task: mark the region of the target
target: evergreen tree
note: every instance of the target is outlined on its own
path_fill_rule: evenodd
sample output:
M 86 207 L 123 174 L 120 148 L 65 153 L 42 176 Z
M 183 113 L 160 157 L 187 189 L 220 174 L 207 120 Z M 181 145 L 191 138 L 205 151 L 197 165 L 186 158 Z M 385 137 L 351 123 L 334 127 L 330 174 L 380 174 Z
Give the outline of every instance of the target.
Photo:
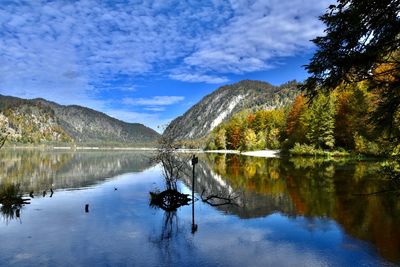
M 308 131 L 306 136 L 310 144 L 323 148 L 333 148 L 335 144 L 334 134 L 335 122 L 335 96 L 328 96 L 320 95 L 312 104 L 305 114 L 304 113 L 304 118 L 307 122 L 308 126 Z

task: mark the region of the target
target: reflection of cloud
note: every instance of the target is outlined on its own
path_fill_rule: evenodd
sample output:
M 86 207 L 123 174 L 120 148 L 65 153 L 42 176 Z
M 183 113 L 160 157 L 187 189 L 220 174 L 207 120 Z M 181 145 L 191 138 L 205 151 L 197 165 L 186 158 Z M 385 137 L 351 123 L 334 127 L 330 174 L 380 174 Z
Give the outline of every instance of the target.
M 274 239 L 276 229 L 264 225 L 262 228 L 254 227 L 244 224 L 233 224 L 228 222 L 230 226 L 229 231 L 220 229 L 211 230 L 203 228 L 208 227 L 212 225 L 202 225 L 203 235 L 202 239 L 197 239 L 197 246 L 200 252 L 210 258 L 209 260 L 217 262 L 221 261 L 221 255 L 226 255 L 227 250 L 235 252 L 229 254 L 230 256 L 224 258 L 223 266 L 248 266 L 250 261 L 252 266 L 330 266 L 330 260 L 310 248 L 302 247 L 295 243 L 291 243 Z
M 21 261 L 32 260 L 34 257 L 34 255 L 30 253 L 19 253 L 15 255 L 14 258 L 13 262 L 16 263 Z

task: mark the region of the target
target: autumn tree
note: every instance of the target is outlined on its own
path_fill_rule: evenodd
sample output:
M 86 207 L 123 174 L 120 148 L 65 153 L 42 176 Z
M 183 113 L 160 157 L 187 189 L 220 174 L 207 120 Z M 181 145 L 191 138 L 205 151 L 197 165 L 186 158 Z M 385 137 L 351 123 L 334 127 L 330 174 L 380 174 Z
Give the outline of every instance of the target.
M 256 149 L 258 150 L 262 150 L 266 148 L 266 136 L 264 131 L 259 131 L 261 132 L 256 133 L 256 139 L 257 137 L 256 145 Z
M 301 120 L 301 116 L 304 112 L 307 107 L 306 102 L 306 100 L 303 94 L 300 94 L 300 95 L 296 97 L 288 114 L 287 119 L 285 133 L 288 138 L 290 144 L 292 145 L 295 143 L 304 143 L 305 139 L 305 128 Z
M 265 110 L 260 110 L 255 113 L 255 117 L 252 124 L 252 128 L 257 132 L 263 131 L 265 128 L 265 119 L 267 111 Z
M 242 131 L 241 129 L 242 125 L 241 121 L 238 117 L 234 116 L 227 125 L 226 128 L 226 138 L 227 148 L 230 149 L 235 149 L 233 150 L 239 149 L 240 145 L 241 145 Z
M 371 130 L 369 124 L 369 113 L 371 108 L 370 97 L 369 97 L 365 83 L 358 83 L 349 88 L 338 88 L 337 97 L 335 125 L 335 138 L 338 146 L 351 149 L 355 148 L 355 142 L 354 138 L 359 135 L 365 137 L 369 137 Z
M 250 128 L 249 128 L 245 130 L 244 135 L 243 142 L 242 140 L 241 150 L 249 150 L 247 151 L 253 150 L 256 148 L 257 144 L 257 136 L 255 132 Z
M 375 113 L 376 122 L 393 137 L 393 133 L 396 114 L 400 106 L 400 61 L 398 55 L 400 44 L 400 5 L 399 0 L 338 0 L 335 5 L 331 5 L 327 11 L 320 19 L 326 24 L 325 35 L 315 38 L 313 41 L 317 47 L 317 51 L 306 68 L 310 75 L 301 87 L 313 99 L 319 92 L 329 93 L 342 84 L 351 84 L 363 81 L 367 81 L 371 90 L 378 91 L 381 97 Z M 381 79 L 390 75 L 394 79 Z M 380 69 L 383 65 L 385 70 Z
M 215 145 L 217 149 L 226 149 L 226 131 L 225 129 L 221 127 L 216 133 L 215 138 Z

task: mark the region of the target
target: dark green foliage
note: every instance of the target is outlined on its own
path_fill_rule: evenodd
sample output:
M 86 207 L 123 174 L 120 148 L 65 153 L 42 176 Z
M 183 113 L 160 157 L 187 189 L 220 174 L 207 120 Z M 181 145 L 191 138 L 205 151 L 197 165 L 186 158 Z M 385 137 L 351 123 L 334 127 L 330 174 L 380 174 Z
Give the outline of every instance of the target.
M 315 145 L 320 148 L 326 148 L 330 149 L 334 147 L 335 143 L 334 135 L 335 119 L 335 100 L 333 96 L 325 97 L 321 94 L 311 105 L 309 109 L 303 115 L 307 125 L 307 131 L 306 136 L 310 144 Z
M 392 62 L 389 56 L 400 48 L 400 1 L 396 0 L 338 0 L 337 5 L 331 5 L 325 14 L 319 18 L 326 24 L 326 35 L 314 39 L 313 41 L 318 48 L 311 61 L 306 67 L 311 76 L 307 79 L 302 88 L 314 95 L 318 90 L 331 91 L 344 81 L 349 82 L 356 82 L 369 79 L 376 79 L 376 74 L 370 71 L 377 67 L 377 64 L 388 63 Z M 397 72 L 393 68 L 390 72 Z M 393 61 L 398 65 L 399 61 Z
M 377 105 L 372 114 L 373 124 L 376 129 L 393 143 L 399 143 L 400 130 L 396 125 L 395 118 L 400 109 L 400 58 L 399 54 L 400 42 L 400 0 L 338 0 L 337 5 L 331 5 L 325 15 L 319 17 L 326 25 L 326 35 L 318 37 L 313 40 L 318 48 L 311 61 L 306 67 L 310 76 L 301 87 L 309 96 L 314 97 L 321 91 L 326 94 L 336 89 L 340 85 L 352 85 L 361 81 L 366 81 L 370 90 L 374 92 L 379 96 L 376 102 Z

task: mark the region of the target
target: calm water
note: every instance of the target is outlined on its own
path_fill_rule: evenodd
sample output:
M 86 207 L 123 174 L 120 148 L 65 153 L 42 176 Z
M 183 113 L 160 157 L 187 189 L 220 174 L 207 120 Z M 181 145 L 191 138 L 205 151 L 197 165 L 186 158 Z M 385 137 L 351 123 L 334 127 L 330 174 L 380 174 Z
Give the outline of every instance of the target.
M 10 183 L 19 184 L 26 195 L 33 190 L 34 196 L 29 205 L 23 205 L 18 218 L 13 210 L 1 209 L 0 230 L 0 266 L 397 266 L 400 262 L 400 210 L 399 191 L 366 196 L 360 195 L 397 187 L 378 173 L 379 162 L 336 163 L 307 159 L 266 159 L 213 154 L 201 155 L 197 170 L 195 193 L 205 190 L 210 193 L 235 192 L 239 195 L 238 206 L 225 206 L 213 207 L 198 200 L 195 204 L 195 219 L 198 226 L 197 232 L 191 234 L 192 214 L 191 206 L 180 207 L 176 212 L 167 213 L 162 210 L 149 207 L 149 191 L 165 188 L 160 166 L 149 162 L 150 154 L 134 152 L 56 152 L 12 150 L 1 150 L 0 155 L 0 183 L 3 187 Z M 181 191 L 187 193 L 192 191 L 191 177 L 185 177 L 179 184 Z M 89 204 L 89 212 L 85 214 L 85 204 Z M 54 189 L 53 196 L 49 191 L 50 187 Z

